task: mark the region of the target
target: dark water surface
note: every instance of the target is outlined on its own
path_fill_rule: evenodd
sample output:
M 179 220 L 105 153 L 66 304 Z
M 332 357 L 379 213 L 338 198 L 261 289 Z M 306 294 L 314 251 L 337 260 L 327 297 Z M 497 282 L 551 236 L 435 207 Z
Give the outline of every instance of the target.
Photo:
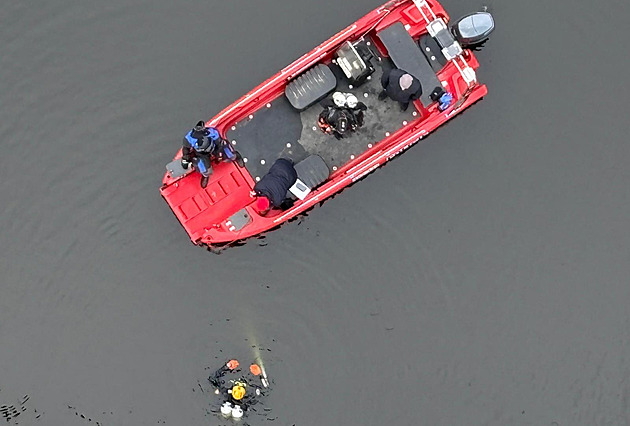
M 1 177 L 0 198 L 0 406 L 2 413 L 21 412 L 9 425 L 213 425 L 225 423 L 207 412 L 213 396 L 202 392 L 209 370 L 232 356 L 246 363 L 260 355 L 273 382 L 268 418 L 282 425 L 627 425 L 630 414 L 630 200 L 627 31 L 630 2 L 619 0 L 597 3 L 581 0 L 491 2 L 499 29 L 481 54 L 480 78 L 490 87 L 487 98 L 390 164 L 297 221 L 259 240 L 217 256 L 193 246 L 158 193 L 160 180 L 185 131 L 198 120 L 209 117 L 315 45 L 380 4 L 380 0 L 141 1 L 10 0 L 0 8 Z M 443 0 L 453 17 L 481 8 L 481 1 Z M 264 417 L 253 416 L 250 424 L 268 424 Z

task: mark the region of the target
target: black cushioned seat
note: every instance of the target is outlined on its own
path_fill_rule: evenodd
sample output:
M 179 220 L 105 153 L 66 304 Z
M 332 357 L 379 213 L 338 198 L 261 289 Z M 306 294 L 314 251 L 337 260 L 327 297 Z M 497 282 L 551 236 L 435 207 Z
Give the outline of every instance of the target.
M 328 66 L 323 64 L 319 64 L 314 67 L 309 69 L 287 85 L 285 92 L 286 97 L 294 108 L 301 111 L 307 108 L 322 99 L 336 88 L 337 81 L 335 76 Z
M 436 73 L 440 71 L 448 62 L 442 53 L 441 48 L 436 40 L 428 34 L 426 34 L 419 39 L 418 45 L 430 64 L 432 68 Z
M 330 171 L 324 160 L 318 155 L 310 155 L 309 157 L 299 162 L 294 166 L 296 170 L 299 179 L 310 189 L 312 189 L 322 183 L 329 177 Z
M 311 155 L 294 165 L 299 180 L 305 184 L 309 190 L 314 188 L 326 181 L 330 175 L 330 171 L 324 160 L 318 155 Z M 287 198 L 296 199 L 295 195 L 288 191 L 287 194 Z

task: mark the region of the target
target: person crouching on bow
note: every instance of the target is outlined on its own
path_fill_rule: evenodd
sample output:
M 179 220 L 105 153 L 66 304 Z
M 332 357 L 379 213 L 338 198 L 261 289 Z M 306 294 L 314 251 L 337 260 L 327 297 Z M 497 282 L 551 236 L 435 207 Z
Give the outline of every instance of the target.
M 212 173 L 212 162 L 235 161 L 241 166 L 243 165 L 239 154 L 233 150 L 229 143 L 221 137 L 217 129 L 213 127 L 206 127 L 204 121 L 200 121 L 183 137 L 182 156 L 181 164 L 185 170 L 192 164 L 197 171 L 202 175 L 201 183 L 201 187 L 205 188 L 208 183 L 210 174 Z

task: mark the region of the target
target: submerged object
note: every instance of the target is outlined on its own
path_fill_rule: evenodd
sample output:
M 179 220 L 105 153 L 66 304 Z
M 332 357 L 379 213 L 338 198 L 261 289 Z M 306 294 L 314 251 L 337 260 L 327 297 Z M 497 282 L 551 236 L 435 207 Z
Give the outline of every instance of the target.
M 373 171 L 410 147 L 487 94 L 487 88 L 477 80 L 478 61 L 469 46 L 487 37 L 495 26 L 492 17 L 484 12 L 466 16 L 449 27 L 449 16 L 437 0 L 391 0 L 358 20 L 295 61 L 227 107 L 207 122 L 206 126 L 216 128 L 240 155 L 242 162 L 224 162 L 213 165 L 213 172 L 205 188 L 200 187 L 198 170 L 179 168 L 181 149 L 168 166 L 159 191 L 194 244 L 217 248 L 254 236 L 275 228 L 325 200 Z M 317 123 L 322 107 L 317 103 L 335 92 L 342 94 L 353 103 L 359 100 L 367 106 L 362 127 L 340 140 L 320 131 Z M 298 178 L 285 197 L 292 202 L 283 209 L 275 208 L 262 215 L 254 188 L 278 158 L 288 158 L 294 162 Z M 391 99 L 379 99 L 381 75 L 391 67 L 400 68 L 417 78 L 422 86 L 422 95 L 403 112 Z

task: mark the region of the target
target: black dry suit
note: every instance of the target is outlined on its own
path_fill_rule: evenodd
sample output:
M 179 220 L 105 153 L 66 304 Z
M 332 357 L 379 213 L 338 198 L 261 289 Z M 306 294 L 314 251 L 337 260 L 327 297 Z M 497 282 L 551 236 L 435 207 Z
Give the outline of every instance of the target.
M 392 100 L 400 102 L 402 104 L 407 104 L 412 100 L 419 99 L 422 94 L 422 89 L 420 81 L 416 78 L 412 76 L 412 83 L 410 87 L 403 90 L 400 86 L 399 79 L 405 74 L 410 74 L 405 71 L 400 69 L 394 68 L 388 72 L 384 72 L 381 78 L 381 83 L 386 93 Z
M 275 161 L 275 162 L 267 173 L 254 187 L 254 191 L 259 195 L 267 196 L 274 207 L 279 208 L 282 204 L 286 197 L 287 192 L 290 187 L 294 185 L 297 179 L 297 173 L 291 160 L 282 158 Z
M 194 129 L 188 132 L 183 139 L 182 159 L 187 162 L 192 162 L 198 170 L 204 177 L 211 173 L 211 160 L 217 155 L 218 141 L 220 144 L 220 139 L 212 139 L 208 127 L 201 130 Z

